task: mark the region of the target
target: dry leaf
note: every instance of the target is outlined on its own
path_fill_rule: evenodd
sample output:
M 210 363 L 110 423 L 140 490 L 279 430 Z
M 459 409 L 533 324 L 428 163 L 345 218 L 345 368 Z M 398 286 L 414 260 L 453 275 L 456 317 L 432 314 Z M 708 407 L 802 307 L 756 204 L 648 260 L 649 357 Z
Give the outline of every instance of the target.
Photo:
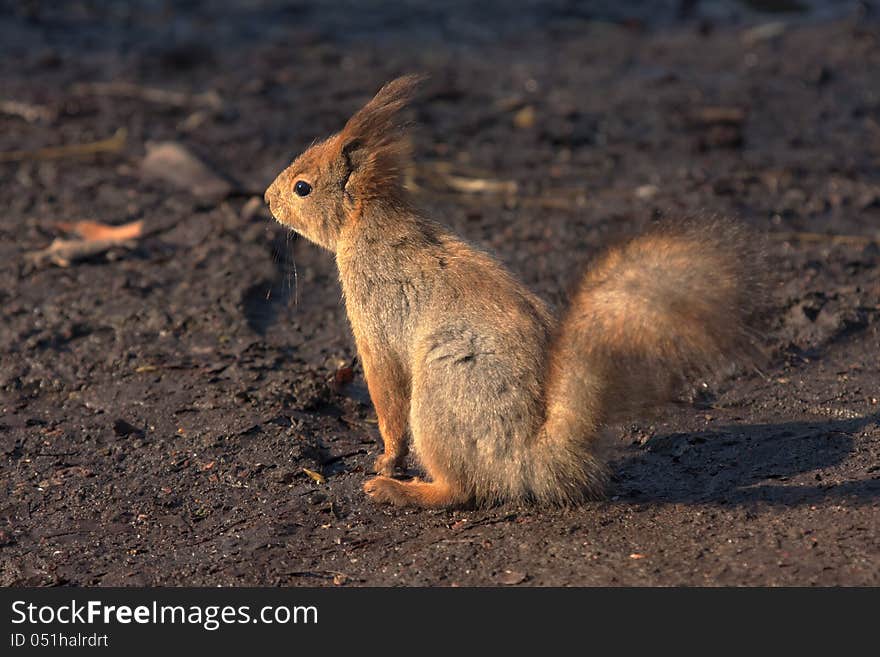
M 338 392 L 348 384 L 351 383 L 354 378 L 354 373 L 352 367 L 344 366 L 336 370 L 331 381 L 331 387 L 334 391 Z
M 306 468 L 302 468 L 303 472 L 304 472 L 312 479 L 317 483 L 322 484 L 326 482 L 326 478 L 322 474 L 312 470 Z
M 536 120 L 536 113 L 534 107 L 529 104 L 521 109 L 514 115 L 513 120 L 514 126 L 519 129 L 528 129 L 534 127 Z
M 129 246 L 131 241 L 143 235 L 143 221 L 137 221 L 117 226 L 109 225 L 94 221 L 80 221 L 76 222 L 58 222 L 57 226 L 62 230 L 80 235 L 82 239 L 55 239 L 47 248 L 26 254 L 26 258 L 33 264 L 37 266 L 50 262 L 58 266 L 67 267 L 73 262 L 101 254 L 116 246 Z
M 147 145 L 147 153 L 141 164 L 141 170 L 145 178 L 161 180 L 188 191 L 198 198 L 212 202 L 220 201 L 233 191 L 232 185 L 224 178 L 212 170 L 184 146 L 176 142 L 162 142 Z
M 125 241 L 135 239 L 141 236 L 143 232 L 143 221 L 139 220 L 117 226 L 105 224 L 100 222 L 86 220 L 75 222 L 58 222 L 58 227 L 67 232 L 75 233 L 87 241 Z

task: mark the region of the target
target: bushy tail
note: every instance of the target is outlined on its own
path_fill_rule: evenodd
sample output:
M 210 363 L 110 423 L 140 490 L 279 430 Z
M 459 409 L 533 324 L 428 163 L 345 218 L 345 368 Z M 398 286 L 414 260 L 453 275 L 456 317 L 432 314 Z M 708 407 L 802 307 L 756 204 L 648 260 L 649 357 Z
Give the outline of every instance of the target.
M 717 219 L 680 221 L 661 225 L 600 256 L 589 268 L 576 291 L 551 349 L 546 394 L 546 419 L 541 438 L 548 467 L 559 483 L 573 476 L 581 481 L 566 481 L 563 499 L 599 493 L 604 480 L 601 463 L 595 454 L 597 436 L 602 426 L 626 419 L 678 396 L 684 385 L 710 376 L 758 354 L 750 328 L 760 301 L 761 264 L 758 249 L 741 226 Z

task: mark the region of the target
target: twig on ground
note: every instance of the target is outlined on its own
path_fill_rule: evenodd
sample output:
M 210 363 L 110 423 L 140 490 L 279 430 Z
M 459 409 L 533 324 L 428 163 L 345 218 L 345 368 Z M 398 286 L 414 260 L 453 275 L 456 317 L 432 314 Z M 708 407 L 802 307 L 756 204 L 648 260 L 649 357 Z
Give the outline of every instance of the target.
M 110 239 L 89 241 L 77 239 L 64 239 L 58 238 L 53 241 L 50 246 L 44 249 L 26 254 L 26 259 L 37 267 L 48 262 L 61 267 L 67 267 L 75 261 L 95 256 L 117 246 L 129 248 L 134 245 L 134 240 L 122 241 Z
M 156 88 L 144 87 L 136 84 L 124 82 L 95 82 L 75 84 L 71 90 L 76 95 L 97 95 L 141 99 L 149 102 L 177 107 L 184 107 L 198 106 L 217 111 L 223 109 L 223 100 L 216 91 L 210 91 L 199 93 L 188 93 Z
M 47 107 L 13 100 L 0 101 L 0 113 L 8 115 L 21 117 L 29 123 L 33 123 L 41 121 L 52 121 L 56 116 L 56 112 Z
M 778 239 L 820 243 L 827 242 L 834 244 L 854 244 L 859 245 L 880 244 L 880 238 L 876 237 L 858 235 L 836 234 L 830 234 L 810 232 L 776 232 L 778 233 L 770 233 Z
M 517 190 L 517 185 L 515 181 L 506 181 L 483 178 L 476 178 L 453 175 L 447 175 L 441 179 L 447 186 L 456 191 L 462 193 L 492 193 L 515 194 Z
M 100 153 L 118 153 L 124 148 L 127 137 L 127 132 L 125 128 L 119 128 L 111 138 L 90 142 L 43 148 L 31 151 L 22 150 L 16 151 L 0 152 L 0 162 L 10 162 L 26 160 L 43 160 L 60 159 L 68 157 L 78 157 Z
M 418 167 L 416 173 L 426 180 L 456 192 L 465 194 L 478 193 L 489 193 L 513 195 L 517 193 L 518 187 L 516 181 L 508 180 L 500 180 L 478 175 L 467 175 L 452 173 L 452 164 L 445 162 L 437 162 L 431 165 Z

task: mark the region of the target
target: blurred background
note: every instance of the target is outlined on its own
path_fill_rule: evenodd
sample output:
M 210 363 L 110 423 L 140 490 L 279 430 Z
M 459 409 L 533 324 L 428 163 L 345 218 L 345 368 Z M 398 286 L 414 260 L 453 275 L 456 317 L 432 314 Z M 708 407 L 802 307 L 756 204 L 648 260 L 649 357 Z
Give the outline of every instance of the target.
M 874 2 L 833 0 L 485 1 L 199 2 L 195 1 L 55 2 L 0 0 L 0 421 L 4 494 L 0 500 L 0 583 L 499 583 L 511 554 L 460 547 L 458 569 L 424 546 L 444 535 L 445 519 L 428 516 L 394 525 L 420 574 L 377 571 L 387 534 L 357 489 L 377 449 L 377 433 L 348 330 L 332 258 L 273 223 L 261 200 L 264 188 L 308 144 L 333 132 L 387 80 L 407 72 L 430 76 L 411 111 L 416 160 L 409 182 L 420 208 L 498 256 L 554 304 L 597 249 L 659 217 L 693 213 L 734 215 L 762 231 L 773 266 L 774 321 L 766 337 L 771 361 L 766 375 L 748 374 L 701 399 L 707 419 L 676 418 L 677 425 L 703 431 L 708 423 L 750 422 L 760 449 L 742 451 L 747 439 L 726 428 L 729 445 L 696 452 L 684 437 L 645 451 L 661 424 L 630 428 L 633 446 L 618 455 L 617 499 L 660 501 L 654 523 L 681 523 L 666 504 L 825 504 L 829 480 L 863 502 L 876 499 L 877 430 L 841 424 L 876 412 L 880 238 L 880 27 Z M 529 534 L 527 513 L 520 549 L 522 580 L 543 583 L 668 583 L 716 581 L 876 582 L 876 569 L 824 570 L 824 565 L 875 555 L 857 533 L 828 528 L 838 545 L 822 558 L 805 554 L 801 576 L 776 569 L 777 551 L 760 549 L 750 567 L 721 568 L 728 547 L 710 521 L 703 565 L 670 552 L 661 570 L 621 571 L 613 558 L 596 557 L 603 567 L 586 571 L 546 564 L 547 547 Z M 564 514 L 541 520 L 565 535 L 574 521 Z M 781 477 L 800 486 L 797 491 L 764 489 Z M 853 526 L 876 520 L 875 512 L 859 507 Z M 610 505 L 586 524 L 627 512 Z M 765 530 L 772 536 L 781 516 L 769 514 Z M 423 540 L 405 532 L 418 521 Z

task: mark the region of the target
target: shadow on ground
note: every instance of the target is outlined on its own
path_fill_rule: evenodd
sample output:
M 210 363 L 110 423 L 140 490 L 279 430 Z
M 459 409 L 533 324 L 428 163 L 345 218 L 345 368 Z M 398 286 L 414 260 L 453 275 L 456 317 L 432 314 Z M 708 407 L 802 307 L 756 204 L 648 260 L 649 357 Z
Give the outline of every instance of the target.
M 880 420 L 880 413 L 855 419 L 767 424 L 729 425 L 712 431 L 658 435 L 649 439 L 637 456 L 627 457 L 617 463 L 615 476 L 617 493 L 622 500 L 645 502 L 748 505 L 760 502 L 775 505 L 795 506 L 836 499 L 870 503 L 880 498 L 880 481 L 877 477 L 855 480 L 835 479 L 825 480 L 819 471 L 843 463 L 854 450 L 854 436 Z M 878 471 L 878 466 L 868 466 L 866 474 Z

